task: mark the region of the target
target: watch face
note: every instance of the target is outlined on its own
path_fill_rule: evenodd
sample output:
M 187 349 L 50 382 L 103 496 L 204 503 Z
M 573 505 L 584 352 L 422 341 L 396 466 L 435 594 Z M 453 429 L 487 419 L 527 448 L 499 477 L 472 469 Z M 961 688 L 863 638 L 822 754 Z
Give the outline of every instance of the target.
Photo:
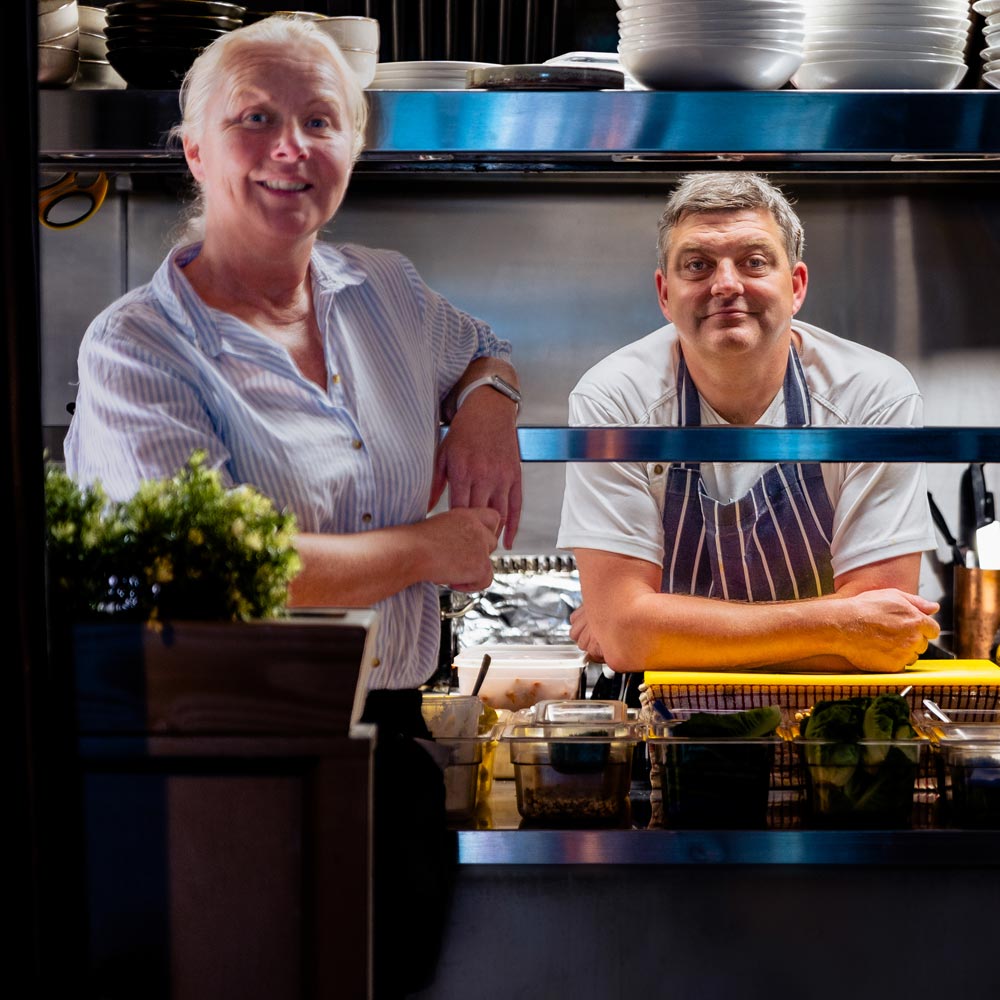
M 500 376 L 494 375 L 492 378 L 492 382 L 497 389 L 510 397 L 514 401 L 519 403 L 521 400 L 521 393 Z

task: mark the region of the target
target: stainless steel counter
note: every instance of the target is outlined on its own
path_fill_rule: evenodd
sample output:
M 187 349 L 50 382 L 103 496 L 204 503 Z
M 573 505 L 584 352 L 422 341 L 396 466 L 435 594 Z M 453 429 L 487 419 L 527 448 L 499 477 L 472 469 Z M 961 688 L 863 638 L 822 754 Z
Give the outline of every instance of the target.
M 911 830 L 818 830 L 796 829 L 738 830 L 596 829 L 556 829 L 520 828 L 513 779 L 495 780 L 489 800 L 489 829 L 459 829 L 458 834 L 460 864 L 464 866 L 614 866 L 817 865 L 969 868 L 974 867 L 1000 868 L 1000 830 L 915 829 Z

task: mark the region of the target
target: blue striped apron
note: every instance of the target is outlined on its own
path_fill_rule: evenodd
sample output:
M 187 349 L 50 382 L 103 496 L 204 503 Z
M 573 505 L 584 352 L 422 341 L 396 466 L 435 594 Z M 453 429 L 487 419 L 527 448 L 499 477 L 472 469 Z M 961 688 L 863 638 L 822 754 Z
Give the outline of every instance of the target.
M 725 504 L 707 495 L 698 463 L 672 464 L 668 471 L 663 512 L 664 558 L 661 592 L 698 595 L 745 602 L 776 601 L 814 597 L 834 592 L 830 550 L 834 516 L 819 463 L 783 462 L 768 469 L 745 496 Z M 783 387 L 787 426 L 808 426 L 811 421 L 811 399 L 798 355 L 791 347 Z M 681 354 L 677 379 L 679 407 L 679 426 L 700 426 L 700 397 Z

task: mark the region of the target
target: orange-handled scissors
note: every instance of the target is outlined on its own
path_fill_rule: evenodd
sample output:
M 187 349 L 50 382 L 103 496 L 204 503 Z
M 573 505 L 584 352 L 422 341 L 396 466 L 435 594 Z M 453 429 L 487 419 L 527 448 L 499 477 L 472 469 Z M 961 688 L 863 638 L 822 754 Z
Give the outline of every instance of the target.
M 39 221 L 48 228 L 58 230 L 71 228 L 84 222 L 93 216 L 102 205 L 108 190 L 108 178 L 104 172 L 97 173 L 95 178 L 88 184 L 81 183 L 80 176 L 74 171 L 62 175 L 52 183 L 39 188 Z M 53 217 L 53 211 L 58 206 L 71 200 L 81 203 L 79 207 L 85 207 L 84 212 L 70 212 L 68 218 L 62 218 L 67 214 L 65 209 Z

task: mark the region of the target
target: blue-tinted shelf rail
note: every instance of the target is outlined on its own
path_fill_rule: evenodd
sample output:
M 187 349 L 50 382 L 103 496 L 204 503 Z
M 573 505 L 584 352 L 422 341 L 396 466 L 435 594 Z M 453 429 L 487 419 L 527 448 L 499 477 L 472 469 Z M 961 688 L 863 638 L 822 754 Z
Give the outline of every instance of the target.
M 974 427 L 873 428 L 869 427 L 817 428 L 739 427 L 597 427 L 527 426 L 518 429 L 522 461 L 527 462 L 604 461 L 661 461 L 665 462 L 726 461 L 784 461 L 969 463 L 1000 461 L 1000 428 Z

